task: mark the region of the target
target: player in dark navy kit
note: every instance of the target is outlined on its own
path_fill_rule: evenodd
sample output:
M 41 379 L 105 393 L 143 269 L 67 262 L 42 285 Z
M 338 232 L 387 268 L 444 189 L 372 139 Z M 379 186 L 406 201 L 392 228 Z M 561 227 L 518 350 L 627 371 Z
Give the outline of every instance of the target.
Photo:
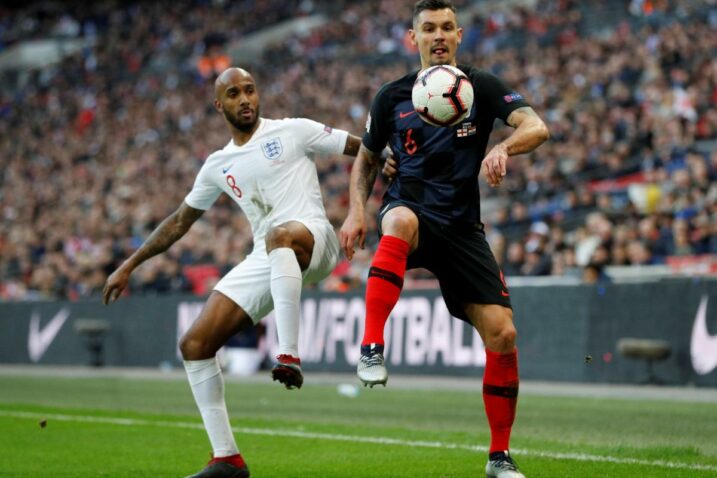
M 515 415 L 518 387 L 516 332 L 513 322 L 509 291 L 485 237 L 479 211 L 478 176 L 481 171 L 490 186 L 498 187 L 506 173 L 508 157 L 532 151 L 549 137 L 547 127 L 524 99 L 493 74 L 467 65 L 457 65 L 455 58 L 463 30 L 457 26 L 454 6 L 449 1 L 421 0 L 415 6 L 410 38 L 420 51 L 421 70 L 441 64 L 456 66 L 468 75 L 474 88 L 475 100 L 469 116 L 454 127 L 434 127 L 422 121 L 415 111 L 410 97 L 418 71 L 383 86 L 373 100 L 365 134 L 351 174 L 349 214 L 340 232 L 340 242 L 348 259 L 352 258 L 356 240 L 363 249 L 366 233 L 365 204 L 373 187 L 380 163 L 381 152 L 388 143 L 398 165 L 396 176 L 386 191 L 378 220 L 381 238 L 369 272 L 366 294 L 366 325 L 357 372 L 366 385 L 386 384 L 387 374 L 383 355 L 385 323 L 400 294 L 405 269 L 424 267 L 437 275 L 444 299 L 452 315 L 470 323 L 477 329 L 486 346 L 486 364 L 483 382 L 483 399 L 491 431 L 491 440 L 486 476 L 498 478 L 524 478 L 508 453 L 510 434 Z M 500 119 L 515 129 L 509 137 L 485 154 L 495 119 Z

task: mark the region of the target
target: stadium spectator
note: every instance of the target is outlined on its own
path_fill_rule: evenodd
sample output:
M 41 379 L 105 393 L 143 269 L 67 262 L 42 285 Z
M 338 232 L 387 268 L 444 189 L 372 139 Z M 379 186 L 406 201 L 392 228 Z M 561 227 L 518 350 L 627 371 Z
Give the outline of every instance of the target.
M 105 275 L 135 248 L 181 198 L 207 154 L 223 143 L 219 122 L 206 107 L 206 83 L 195 67 L 218 31 L 224 38 L 225 53 L 240 38 L 289 18 L 325 12 L 338 20 L 305 38 L 295 35 L 272 46 L 260 60 L 256 75 L 265 85 L 268 116 L 306 116 L 356 132 L 363 128 L 370 99 L 381 84 L 410 70 L 411 53 L 402 46 L 408 26 L 403 18 L 412 1 L 369 1 L 245 2 L 192 2 L 121 4 L 101 0 L 80 8 L 71 2 L 37 3 L 4 8 L 0 21 L 0 50 L 29 39 L 67 37 L 88 40 L 87 46 L 58 63 L 23 73 L 0 73 L 0 167 L 0 300 L 80 298 L 96 292 L 83 269 L 94 269 Z M 564 233 L 564 251 L 576 252 L 587 212 L 602 210 L 613 232 L 607 236 L 611 265 L 625 264 L 626 240 L 613 237 L 624 229 L 633 237 L 642 218 L 661 215 L 685 221 L 688 241 L 678 249 L 699 254 L 717 254 L 717 61 L 713 54 L 717 46 L 715 2 L 664 2 L 666 10 L 658 22 L 653 15 L 630 15 L 627 2 L 539 0 L 534 8 L 489 16 L 479 13 L 469 15 L 465 27 L 474 39 L 465 38 L 458 60 L 479 65 L 503 76 L 544 112 L 553 139 L 538 152 L 513 162 L 511 172 L 500 189 L 482 188 L 486 219 L 510 241 L 524 242 L 530 223 L 541 220 Z M 177 258 L 181 269 L 204 261 L 221 267 L 244 258 L 252 248 L 244 217 L 228 213 L 233 205 L 224 197 L 176 247 L 190 251 Z M 330 219 L 337 228 L 346 214 L 347 162 L 341 158 L 326 158 L 326 169 L 320 173 Z M 146 290 L 140 273 L 130 283 L 130 294 Z M 381 183 L 368 205 L 370 217 L 380 203 Z M 676 247 L 669 234 L 659 255 Z M 546 251 L 554 256 L 555 242 L 549 239 Z M 190 238 L 204 250 L 183 246 Z M 634 197 L 628 190 L 641 185 L 643 192 Z M 258 15 L 246 15 L 247 8 L 261 8 Z M 497 130 L 494 135 L 499 142 L 507 131 Z M 379 41 L 392 53 L 380 54 Z M 171 190 L 155 188 L 171 181 Z M 208 124 L 206 133 L 197 124 Z
M 602 264 L 592 262 L 589 263 L 583 268 L 582 281 L 587 284 L 596 284 L 603 285 L 611 282 L 610 277 L 606 273 L 604 269 L 604 265 Z

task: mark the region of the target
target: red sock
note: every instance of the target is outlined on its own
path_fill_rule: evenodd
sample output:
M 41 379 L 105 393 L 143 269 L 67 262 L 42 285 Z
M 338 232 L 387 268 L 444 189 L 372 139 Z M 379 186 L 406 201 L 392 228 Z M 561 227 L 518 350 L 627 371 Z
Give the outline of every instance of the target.
M 407 258 L 410 247 L 406 241 L 393 236 L 384 235 L 381 239 L 369 271 L 366 290 L 366 309 L 365 332 L 362 345 L 374 343 L 384 345 L 384 327 L 390 313 L 398 300 L 403 284 Z
M 511 430 L 515 416 L 519 384 L 518 373 L 517 349 L 510 353 L 504 354 L 497 353 L 486 349 L 486 365 L 483 380 L 483 397 L 487 416 L 491 432 L 491 440 L 489 453 L 508 450 Z
M 246 468 L 246 464 L 241 455 L 240 454 L 230 455 L 232 456 L 213 458 L 208 464 L 212 464 L 220 462 L 225 462 L 233 465 L 238 468 Z

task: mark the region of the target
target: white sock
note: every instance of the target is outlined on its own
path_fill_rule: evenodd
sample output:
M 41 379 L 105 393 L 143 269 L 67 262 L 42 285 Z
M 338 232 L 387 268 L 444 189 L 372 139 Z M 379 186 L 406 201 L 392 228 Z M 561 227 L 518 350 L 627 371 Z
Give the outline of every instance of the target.
M 269 254 L 269 259 L 271 267 L 271 282 L 270 287 L 274 305 L 276 324 L 278 336 L 279 354 L 288 354 L 299 358 L 298 347 L 300 311 L 300 301 L 302 281 L 301 270 L 294 252 L 291 248 L 284 247 L 272 250 Z
M 193 361 L 184 361 L 184 365 L 193 394 L 203 420 L 213 451 L 214 458 L 230 456 L 239 453 L 230 425 L 224 397 L 224 383 L 219 365 L 215 357 L 210 359 Z

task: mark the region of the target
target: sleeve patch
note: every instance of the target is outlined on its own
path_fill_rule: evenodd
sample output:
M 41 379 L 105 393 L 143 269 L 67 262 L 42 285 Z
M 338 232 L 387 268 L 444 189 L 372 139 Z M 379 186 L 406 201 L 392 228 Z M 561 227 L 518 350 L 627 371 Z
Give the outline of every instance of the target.
M 523 96 L 518 93 L 514 92 L 512 93 L 503 97 L 503 98 L 506 103 L 510 103 L 514 101 L 523 100 Z

